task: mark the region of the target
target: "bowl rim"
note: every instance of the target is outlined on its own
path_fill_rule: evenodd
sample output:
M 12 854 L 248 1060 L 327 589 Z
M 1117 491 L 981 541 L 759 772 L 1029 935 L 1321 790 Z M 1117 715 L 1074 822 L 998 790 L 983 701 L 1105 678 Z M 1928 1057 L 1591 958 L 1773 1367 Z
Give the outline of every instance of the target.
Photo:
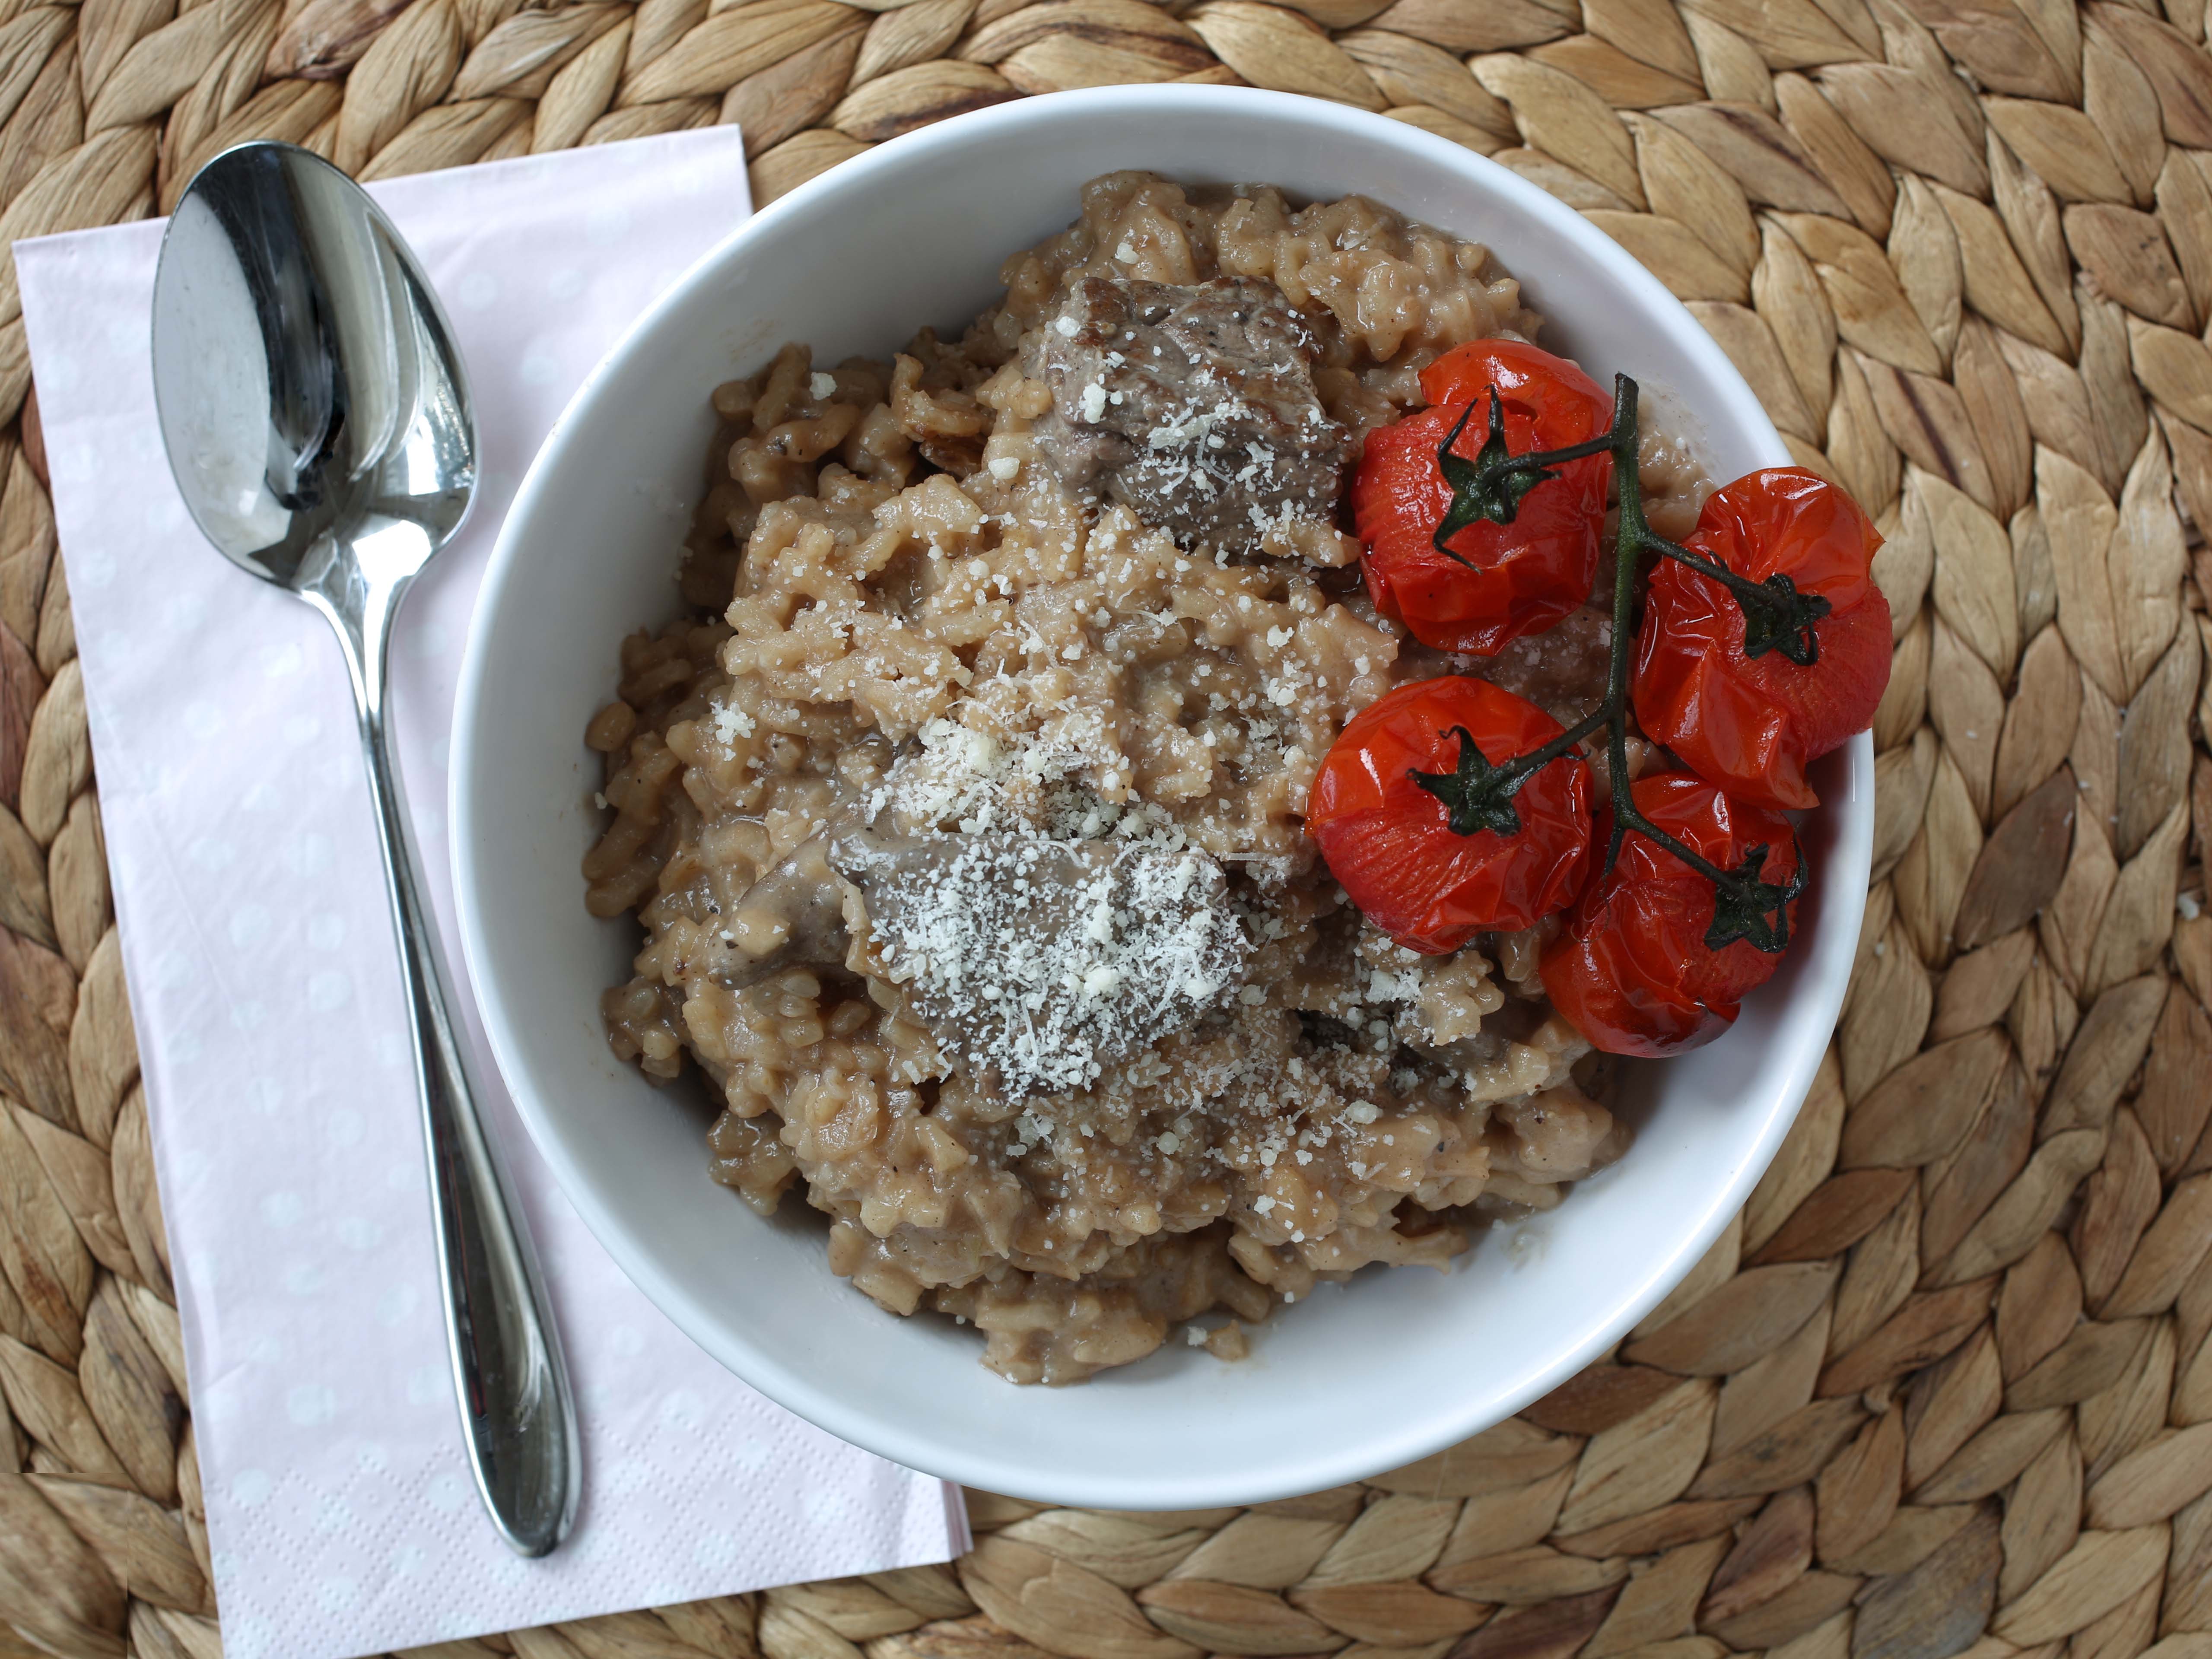
M 1217 1477 L 1099 1468 L 1040 1486 L 1018 1462 L 929 1437 L 925 1418 L 849 1408 L 817 1389 L 803 1367 L 693 1298 L 634 1237 L 548 1109 L 527 1086 L 522 1036 L 487 967 L 494 957 L 474 876 L 478 833 L 471 788 L 495 597 L 523 563 L 525 532 L 565 461 L 577 428 L 622 362 L 742 247 L 772 238 L 823 199 L 864 191 L 878 173 L 986 139 L 1011 142 L 1032 125 L 1138 118 L 1163 107 L 1196 108 L 1336 131 L 1360 143 L 1395 149 L 1459 174 L 1506 210 L 1541 221 L 1645 307 L 1677 319 L 1674 342 L 1736 406 L 1730 414 L 1779 466 L 1796 464 L 1758 398 L 1720 347 L 1658 278 L 1583 215 L 1498 162 L 1405 122 L 1322 99 L 1251 88 L 1164 84 L 1094 88 L 1019 99 L 945 120 L 890 140 L 811 179 L 742 221 L 647 306 L 585 378 L 540 444 L 514 495 L 487 562 L 457 685 L 448 784 L 453 885 L 462 943 L 491 1052 L 532 1142 L 588 1229 L 651 1303 L 740 1381 L 817 1426 L 890 1460 L 964 1484 L 1063 1504 L 1138 1510 L 1250 1504 L 1358 1480 L 1419 1461 L 1504 1420 L 1608 1352 L 1703 1259 L 1771 1163 L 1812 1087 L 1842 1005 L 1847 972 L 1794 1006 L 1796 1022 L 1817 1021 L 1821 1040 L 1796 1042 L 1771 1109 L 1746 1156 L 1698 1204 L 1702 1212 L 1644 1283 L 1522 1387 L 1480 1402 L 1434 1401 L 1395 1433 L 1344 1443 L 1317 1435 L 1229 1488 Z M 1861 732 L 1838 754 L 1837 830 L 1823 902 L 1844 905 L 1832 927 L 1856 938 L 1866 901 L 1874 821 L 1871 736 Z

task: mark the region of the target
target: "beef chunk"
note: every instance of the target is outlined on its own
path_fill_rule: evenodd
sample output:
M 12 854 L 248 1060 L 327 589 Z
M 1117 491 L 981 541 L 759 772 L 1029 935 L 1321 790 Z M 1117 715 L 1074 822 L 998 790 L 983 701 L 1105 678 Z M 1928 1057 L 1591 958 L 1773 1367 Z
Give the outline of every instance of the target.
M 1516 638 L 1494 656 L 1474 660 L 1472 672 L 1540 708 L 1564 726 L 1572 726 L 1604 700 L 1610 665 L 1612 620 L 1609 611 L 1587 604 L 1545 633 Z
M 1012 1098 L 1080 1089 L 1097 1080 L 1103 1063 L 1137 1053 L 1196 1022 L 1241 983 L 1250 950 L 1218 865 L 1205 854 L 1104 841 L 1060 841 L 1034 833 L 987 832 L 910 837 L 856 834 L 840 841 L 831 858 L 863 893 L 875 942 L 915 1016 L 928 1026 L 940 1049 L 970 1077 Z
M 744 894 L 738 914 L 781 923 L 782 937 L 775 948 L 755 958 L 734 952 L 732 966 L 720 977 L 733 988 L 757 982 L 793 966 L 841 967 L 847 951 L 841 890 L 828 859 L 830 837 L 819 834 L 798 847 L 788 858 L 761 876 Z
M 1272 283 L 1227 277 L 1190 287 L 1091 276 L 1076 283 L 1059 313 L 1045 323 L 1030 372 L 1051 386 L 1054 408 L 1037 428 L 1048 457 L 1071 487 L 1100 491 L 1185 545 L 1245 557 L 1258 550 L 1264 529 L 1291 517 L 1333 521 L 1355 447 L 1352 434 L 1324 414 L 1313 382 L 1314 337 Z
M 848 943 L 843 909 L 845 890 L 830 858 L 834 842 L 859 826 L 862 817 L 857 804 L 848 802 L 835 808 L 812 836 L 795 847 L 784 860 L 764 871 L 735 898 L 719 930 L 726 949 L 714 968 L 714 976 L 730 989 L 744 988 L 795 966 L 842 969 Z

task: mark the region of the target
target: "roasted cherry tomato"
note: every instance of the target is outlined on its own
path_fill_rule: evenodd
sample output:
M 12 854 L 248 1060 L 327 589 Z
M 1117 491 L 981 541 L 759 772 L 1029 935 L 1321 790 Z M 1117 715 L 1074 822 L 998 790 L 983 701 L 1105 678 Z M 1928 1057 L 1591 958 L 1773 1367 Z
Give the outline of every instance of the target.
M 1747 616 L 1723 585 L 1672 558 L 1661 560 L 1649 582 L 1632 682 L 1633 708 L 1642 730 L 1739 799 L 1773 807 L 1807 808 L 1818 803 L 1804 768 L 1869 725 L 1887 682 L 1891 663 L 1891 619 L 1887 603 L 1869 573 L 1881 538 L 1861 508 L 1842 490 L 1801 468 L 1777 468 L 1746 475 L 1711 495 L 1686 546 L 1754 582 L 1785 575 L 1798 593 L 1819 595 L 1829 609 L 1811 625 L 1815 659 L 1802 665 L 1777 641 L 1747 653 Z
M 1613 871 L 1590 882 L 1541 959 L 1541 978 L 1555 1007 L 1600 1050 L 1627 1055 L 1661 1056 L 1701 1046 L 1734 1023 L 1741 997 L 1771 976 L 1782 958 L 1740 939 L 1716 949 L 1707 939 L 1717 911 L 1716 887 L 1670 849 L 1633 830 L 1625 837 Z M 1798 876 L 1802 859 L 1790 824 L 1779 813 L 1731 799 L 1705 780 L 1682 772 L 1648 775 L 1633 783 L 1631 798 L 1645 818 L 1718 868 L 1737 873 L 1757 846 L 1766 848 L 1756 878 L 1784 888 Z M 1599 817 L 1595 835 L 1601 849 L 1611 832 L 1610 810 Z M 1794 923 L 1796 902 L 1790 900 L 1782 921 Z
M 1571 902 L 1584 878 L 1591 836 L 1589 772 L 1580 756 L 1566 754 L 1536 769 L 1508 799 L 1479 787 L 1487 773 L 1561 735 L 1562 726 L 1536 707 L 1483 680 L 1449 675 L 1401 686 L 1350 720 L 1323 761 L 1310 795 L 1306 823 L 1334 874 L 1358 908 L 1402 945 L 1433 955 L 1454 951 L 1480 929 L 1520 929 Z
M 1515 454 L 1567 447 L 1601 434 L 1612 422 L 1613 398 L 1575 364 L 1523 342 L 1487 338 L 1456 347 L 1420 373 L 1420 383 L 1431 407 L 1368 435 L 1353 483 L 1352 503 L 1369 590 L 1379 612 L 1399 620 L 1423 643 L 1454 652 L 1488 656 L 1515 638 L 1548 628 L 1582 605 L 1592 591 L 1613 463 L 1605 453 L 1565 463 L 1519 500 L 1511 524 L 1474 521 L 1448 539 L 1454 558 L 1432 543 L 1455 496 L 1440 468 L 1437 453 L 1463 415 L 1468 418 L 1450 453 L 1474 460 L 1488 437 L 1492 385 L 1499 390 L 1507 448 Z

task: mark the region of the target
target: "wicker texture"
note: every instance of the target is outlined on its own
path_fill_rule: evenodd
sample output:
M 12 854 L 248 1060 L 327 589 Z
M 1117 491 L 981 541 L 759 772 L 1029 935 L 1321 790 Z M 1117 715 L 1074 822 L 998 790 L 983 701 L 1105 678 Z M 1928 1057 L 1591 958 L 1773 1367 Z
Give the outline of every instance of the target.
M 518 9 L 519 0 L 0 0 L 0 241 L 161 211 L 202 159 L 250 136 L 303 142 L 368 179 L 733 119 L 744 125 L 761 200 L 902 131 L 1016 95 L 1125 81 L 1244 82 L 1377 109 L 1492 155 L 1588 213 L 1687 301 L 1760 394 L 1801 459 L 1851 488 L 1890 538 L 1876 568 L 1896 615 L 1895 672 L 1879 714 L 1876 874 L 1853 989 L 1826 1068 L 1775 1165 L 1707 1259 L 1607 1363 L 1474 1442 L 1375 1482 L 1243 1511 L 1103 1515 L 973 1495 L 979 1547 L 962 1563 L 444 1645 L 434 1659 L 1010 1659 L 1339 1654 L 1346 1659 L 1705 1659 L 1766 1650 L 1800 1659 L 2212 1656 L 2212 918 L 2201 915 L 2212 759 L 2204 750 L 2212 505 L 2212 93 L 2203 0 L 599 0 Z M 98 803 L 11 261 L 0 255 L 0 1620 L 56 1654 L 202 1659 L 220 1652 L 179 1333 L 106 878 Z

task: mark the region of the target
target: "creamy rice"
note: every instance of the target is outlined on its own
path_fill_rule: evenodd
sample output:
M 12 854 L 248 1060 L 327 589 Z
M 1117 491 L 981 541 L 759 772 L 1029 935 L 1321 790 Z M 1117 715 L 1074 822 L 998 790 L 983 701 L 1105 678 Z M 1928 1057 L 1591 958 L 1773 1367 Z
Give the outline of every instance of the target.
M 723 1109 L 708 1137 L 714 1175 L 765 1213 L 794 1185 L 830 1218 L 830 1265 L 890 1311 L 948 1313 L 983 1333 L 985 1363 L 1018 1382 L 1071 1382 L 1151 1352 L 1176 1324 L 1206 1316 L 1216 1352 L 1243 1351 L 1237 1327 L 1371 1263 L 1445 1266 L 1483 1218 L 1542 1208 L 1621 1149 L 1599 1058 L 1546 1003 L 1535 970 L 1544 927 L 1427 958 L 1398 947 L 1351 908 L 1302 830 L 1314 770 L 1348 717 L 1400 682 L 1472 668 L 1570 716 L 1601 695 L 1607 623 L 1594 611 L 1485 665 L 1441 657 L 1375 615 L 1357 578 L 1357 545 L 1318 511 L 1254 514 L 1246 547 L 1182 544 L 1123 501 L 1067 483 L 1066 404 L 1097 419 L 1105 392 L 1054 386 L 1053 365 L 1087 277 L 1134 295 L 1212 282 L 1240 327 L 1278 290 L 1310 338 L 1314 427 L 1344 444 L 1421 404 L 1418 369 L 1468 339 L 1535 335 L 1539 323 L 1490 253 L 1357 198 L 1294 210 L 1271 187 L 1198 192 L 1140 173 L 1094 180 L 1071 229 L 1005 264 L 1006 296 L 951 345 L 925 331 L 889 365 L 856 359 L 818 369 L 801 346 L 718 392 L 708 483 L 680 578 L 693 617 L 623 642 L 617 696 L 590 724 L 613 818 L 584 866 L 593 915 L 636 914 L 646 934 L 632 979 L 604 999 L 614 1049 L 659 1079 L 696 1067 Z M 1646 479 L 1662 527 L 1682 530 L 1699 494 L 1686 458 L 1655 439 Z

